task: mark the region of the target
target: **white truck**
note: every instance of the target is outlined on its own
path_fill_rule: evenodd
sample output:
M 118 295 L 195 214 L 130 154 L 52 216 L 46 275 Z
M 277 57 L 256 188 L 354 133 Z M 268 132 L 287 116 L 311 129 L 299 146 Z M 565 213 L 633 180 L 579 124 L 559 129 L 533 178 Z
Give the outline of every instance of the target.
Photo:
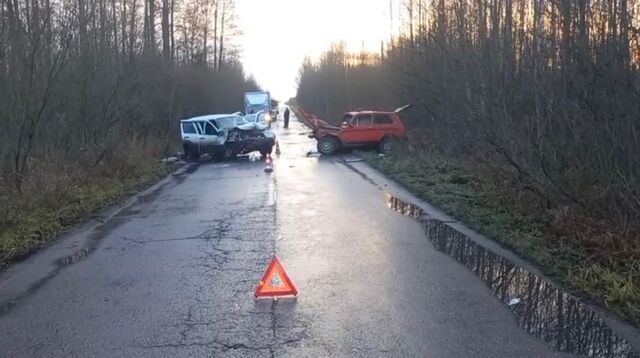
M 246 92 L 244 95 L 245 113 L 246 115 L 255 114 L 261 111 L 267 113 L 271 113 L 271 100 L 269 92 Z
M 250 116 L 256 115 L 259 113 L 263 113 L 255 118 L 265 122 L 270 127 L 272 122 L 277 121 L 278 111 L 271 106 L 272 102 L 269 92 L 261 91 L 257 91 L 255 92 L 246 92 L 244 96 L 245 110 L 245 115 Z

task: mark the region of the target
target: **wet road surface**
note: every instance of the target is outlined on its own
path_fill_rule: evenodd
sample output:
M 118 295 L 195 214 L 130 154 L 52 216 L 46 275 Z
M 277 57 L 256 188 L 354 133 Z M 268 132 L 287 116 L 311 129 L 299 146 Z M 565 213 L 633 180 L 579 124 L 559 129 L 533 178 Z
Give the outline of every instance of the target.
M 363 172 L 368 168 L 351 154 L 328 158 L 306 155 L 316 144 L 304 135 L 306 129 L 293 117 L 290 130 L 278 129 L 282 154 L 274 159 L 275 172 L 266 175 L 263 163 L 245 161 L 190 165 L 129 202 L 123 209 L 106 212 L 98 220 L 78 228 L 51 247 L 0 274 L 0 356 L 5 357 L 324 357 L 328 356 L 491 357 L 565 357 L 570 352 L 600 356 L 634 356 L 629 342 L 609 329 L 595 313 L 546 285 L 545 281 L 469 241 L 438 219 L 438 213 L 427 213 L 392 196 L 402 191 Z M 300 294 L 295 300 L 254 300 L 253 291 L 272 255 L 277 254 Z M 524 301 L 513 306 L 504 304 L 514 298 Z

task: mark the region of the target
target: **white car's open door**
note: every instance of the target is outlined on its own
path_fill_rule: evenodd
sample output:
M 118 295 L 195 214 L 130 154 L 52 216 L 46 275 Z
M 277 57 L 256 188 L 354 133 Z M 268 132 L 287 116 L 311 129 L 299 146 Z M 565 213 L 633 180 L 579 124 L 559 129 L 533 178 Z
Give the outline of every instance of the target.
M 181 122 L 181 134 L 183 142 L 188 144 L 191 147 L 198 153 L 200 152 L 200 138 L 199 127 L 193 122 Z
M 202 121 L 198 122 L 200 133 L 199 137 L 201 152 L 205 153 L 209 153 L 213 152 L 218 148 L 224 145 L 224 137 L 222 132 L 210 121 Z

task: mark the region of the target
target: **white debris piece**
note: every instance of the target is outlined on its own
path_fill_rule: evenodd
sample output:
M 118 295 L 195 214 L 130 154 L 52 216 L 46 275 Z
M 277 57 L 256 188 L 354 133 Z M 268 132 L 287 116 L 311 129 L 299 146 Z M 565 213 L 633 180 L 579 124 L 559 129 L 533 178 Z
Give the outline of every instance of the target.
M 179 159 L 177 157 L 173 156 L 167 158 L 165 158 L 161 160 L 161 162 L 166 163 L 173 163 L 178 162 Z
M 508 302 L 508 306 L 511 306 L 519 304 L 521 302 L 520 298 L 513 298 Z
M 260 152 L 256 151 L 252 152 L 251 151 L 248 155 L 249 161 L 255 162 L 260 160 L 262 156 Z

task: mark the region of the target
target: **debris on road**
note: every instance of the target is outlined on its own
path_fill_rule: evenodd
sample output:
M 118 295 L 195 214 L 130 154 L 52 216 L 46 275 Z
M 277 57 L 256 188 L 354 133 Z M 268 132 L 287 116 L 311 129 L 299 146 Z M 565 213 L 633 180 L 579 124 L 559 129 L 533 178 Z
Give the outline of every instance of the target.
M 169 164 L 180 164 L 178 165 L 186 164 L 187 160 L 186 162 L 185 158 L 178 156 L 169 156 L 171 157 L 164 158 L 160 160 L 160 163 Z
M 508 302 L 508 306 L 513 306 L 519 304 L 521 302 L 520 298 L 513 298 Z
M 178 161 L 179 159 L 177 157 L 173 156 L 170 157 L 162 159 L 162 162 L 169 163 L 173 163 Z
M 212 156 L 210 154 L 206 153 L 202 155 L 198 158 L 201 160 L 206 161 L 212 160 Z
M 249 160 L 249 161 L 253 162 L 261 160 L 262 156 L 260 152 L 256 151 L 252 152 L 250 152 L 248 156 Z

